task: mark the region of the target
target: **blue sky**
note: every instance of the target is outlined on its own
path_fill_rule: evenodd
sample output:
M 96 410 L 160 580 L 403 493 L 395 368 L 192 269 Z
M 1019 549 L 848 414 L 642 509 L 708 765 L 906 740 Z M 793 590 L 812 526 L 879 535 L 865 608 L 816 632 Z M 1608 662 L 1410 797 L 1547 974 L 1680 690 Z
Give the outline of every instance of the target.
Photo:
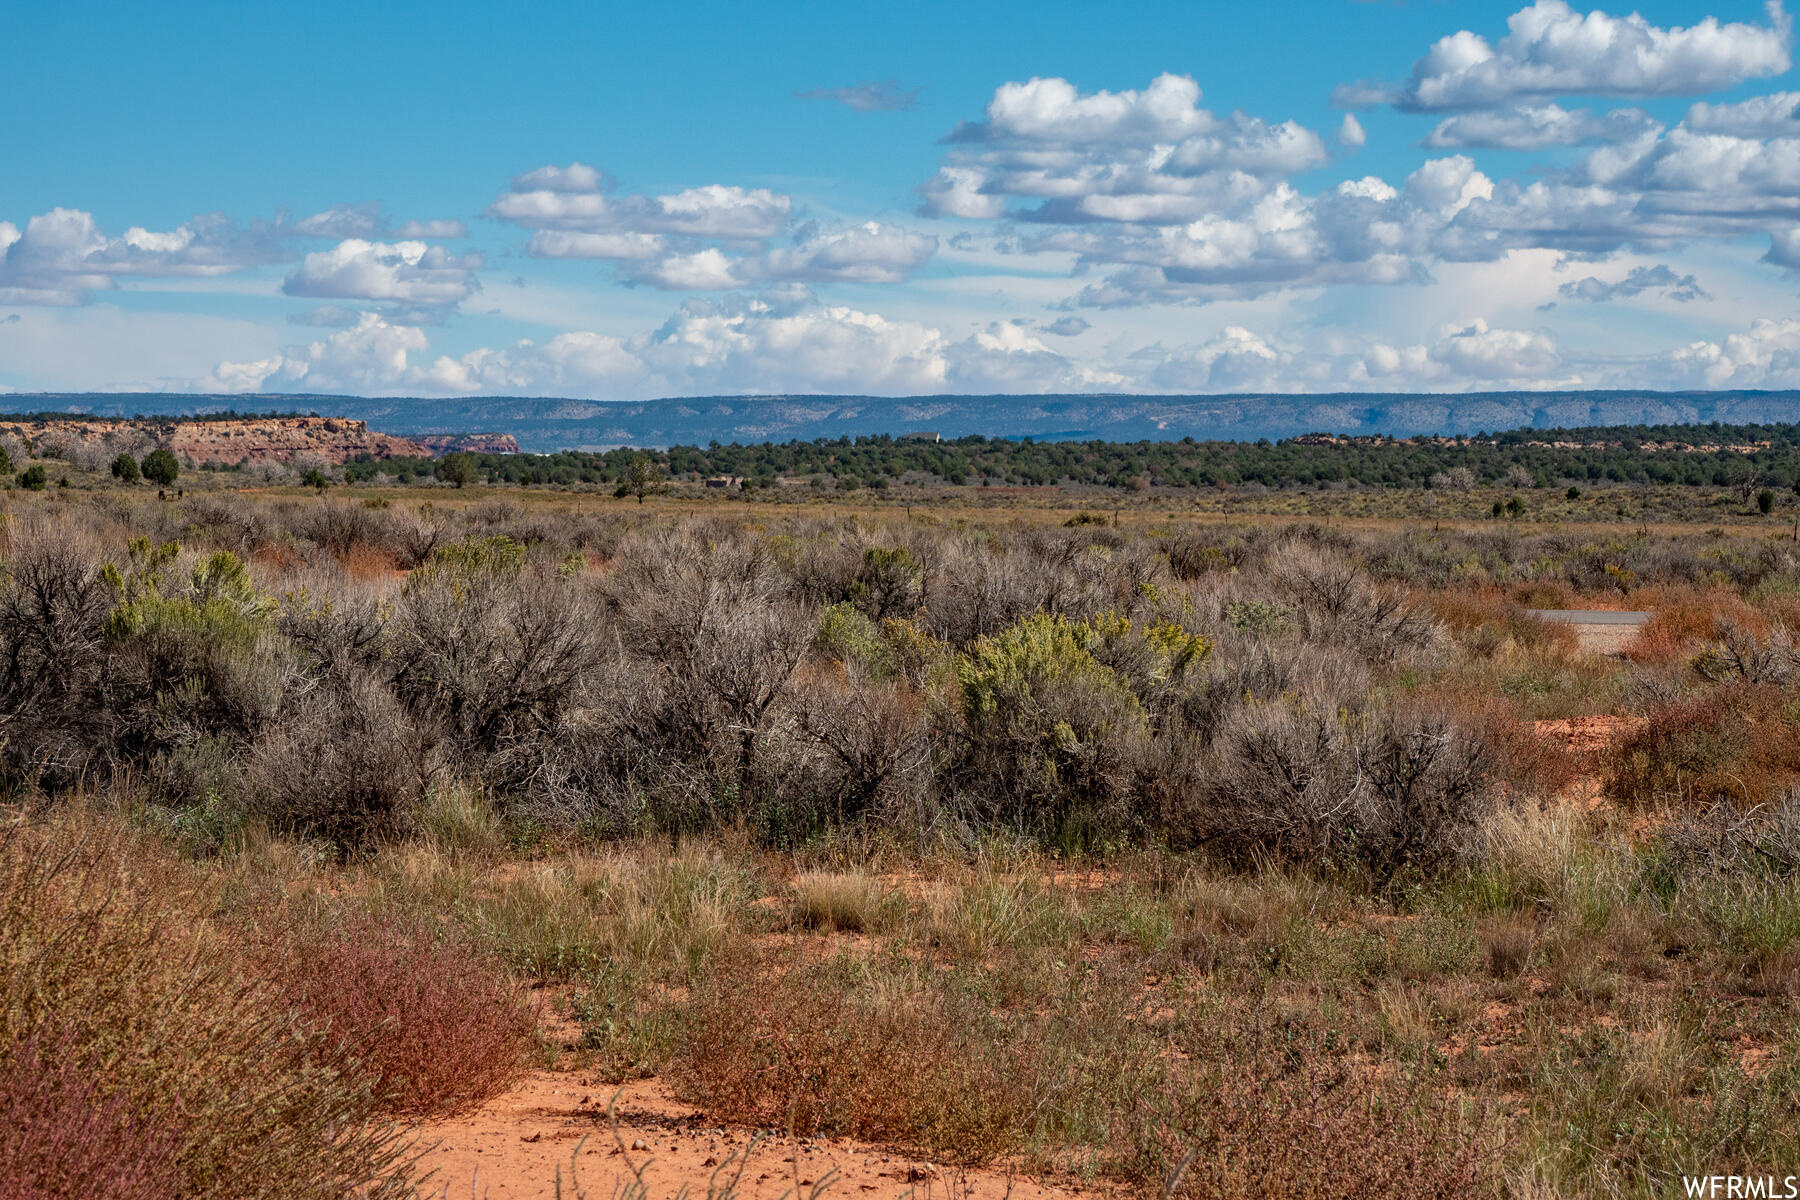
M 644 396 L 723 392 L 1178 391 L 1800 386 L 1800 99 L 1787 12 L 1751 2 L 1593 10 L 1561 4 L 1321 3 L 1236 6 L 690 4 L 676 8 L 576 5 L 35 5 L 10 15 L 0 103 L 16 115 L 0 148 L 0 388 Z

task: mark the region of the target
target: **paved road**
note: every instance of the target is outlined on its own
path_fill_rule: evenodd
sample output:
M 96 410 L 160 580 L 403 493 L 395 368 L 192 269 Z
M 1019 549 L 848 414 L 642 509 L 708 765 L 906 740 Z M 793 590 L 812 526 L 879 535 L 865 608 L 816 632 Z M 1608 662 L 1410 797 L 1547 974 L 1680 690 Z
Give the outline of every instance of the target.
M 1573 624 L 1638 626 L 1647 621 L 1651 614 L 1647 612 L 1596 610 L 1529 610 L 1538 616 L 1548 619 L 1564 621 Z

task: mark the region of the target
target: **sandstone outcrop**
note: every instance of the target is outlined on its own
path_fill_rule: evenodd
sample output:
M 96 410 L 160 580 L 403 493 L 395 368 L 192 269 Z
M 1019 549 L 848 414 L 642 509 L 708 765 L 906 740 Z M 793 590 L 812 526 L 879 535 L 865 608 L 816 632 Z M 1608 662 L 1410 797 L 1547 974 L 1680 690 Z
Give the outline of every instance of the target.
M 378 460 L 409 457 L 434 458 L 458 450 L 494 453 L 517 453 L 520 447 L 510 434 L 433 435 L 407 439 L 371 430 L 365 421 L 330 416 L 168 419 L 111 419 L 72 417 L 0 419 L 0 432 L 28 439 L 59 456 L 104 454 L 110 456 L 122 450 L 139 454 L 155 448 L 168 449 L 184 462 L 224 464 L 316 460 L 339 464 L 365 455 Z

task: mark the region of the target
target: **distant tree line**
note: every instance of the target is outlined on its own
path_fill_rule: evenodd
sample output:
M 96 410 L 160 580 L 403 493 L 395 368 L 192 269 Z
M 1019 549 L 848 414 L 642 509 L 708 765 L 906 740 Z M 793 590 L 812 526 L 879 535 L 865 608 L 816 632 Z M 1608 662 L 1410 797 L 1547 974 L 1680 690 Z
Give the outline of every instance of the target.
M 1800 425 L 1724 425 L 1712 424 L 1517 430 L 1462 439 L 1327 438 L 1322 434 L 1272 441 L 1040 441 L 972 436 L 933 442 L 877 436 L 766 443 L 534 454 L 468 453 L 458 463 L 482 481 L 520 485 L 620 485 L 646 456 L 673 480 L 730 477 L 753 489 L 786 478 L 810 479 L 840 489 L 882 487 L 901 480 L 959 485 L 1036 486 L 1071 484 L 1136 489 L 1152 486 L 1190 488 L 1254 485 L 1278 488 L 1342 485 L 1377 487 L 1491 486 L 1532 487 L 1609 484 L 1655 484 L 1700 487 L 1793 486 L 1800 473 Z M 347 479 L 442 477 L 433 459 L 362 457 L 344 464 Z

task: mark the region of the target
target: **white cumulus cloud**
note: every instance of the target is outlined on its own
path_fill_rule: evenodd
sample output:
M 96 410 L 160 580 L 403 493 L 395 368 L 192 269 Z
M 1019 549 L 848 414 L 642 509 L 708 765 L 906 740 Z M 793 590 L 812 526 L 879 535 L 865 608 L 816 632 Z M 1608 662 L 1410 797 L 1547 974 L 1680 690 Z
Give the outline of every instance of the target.
M 1786 137 L 1800 136 L 1800 92 L 1775 92 L 1734 103 L 1696 103 L 1690 107 L 1681 124 L 1693 132 L 1705 134 L 1722 134 L 1741 138 Z
M 938 238 L 871 221 L 844 230 L 822 231 L 815 227 L 804 230 L 793 246 L 771 250 L 753 269 L 769 279 L 815 282 L 842 281 L 865 283 L 898 283 L 925 265 L 937 250 Z
M 1540 105 L 1527 105 L 1459 114 L 1442 120 L 1423 141 L 1427 148 L 1488 148 L 1524 150 L 1601 141 L 1616 142 L 1629 140 L 1659 128 L 1650 115 L 1639 109 L 1619 109 L 1600 116 L 1587 109 L 1569 110 L 1553 103 Z
M 1431 348 L 1430 356 L 1432 360 L 1466 377 L 1497 382 L 1535 380 L 1561 367 L 1561 357 L 1557 341 L 1552 335 L 1539 331 L 1490 328 L 1486 320 L 1478 319 L 1468 326 L 1450 331 Z
M 1660 363 L 1668 380 L 1663 386 L 1688 386 L 1710 388 L 1792 388 L 1800 386 L 1800 319 L 1756 319 L 1747 331 L 1727 336 L 1721 341 L 1697 341 L 1669 353 Z
M 788 282 L 899 283 L 924 266 L 937 250 L 938 238 L 875 221 L 827 229 L 815 222 L 793 225 L 791 198 L 769 190 L 710 184 L 660 196 L 612 196 L 604 176 L 593 168 L 578 164 L 543 168 L 516 177 L 512 189 L 489 205 L 489 215 L 534 230 L 527 251 L 538 258 L 578 258 L 615 262 L 622 280 L 669 290 L 726 290 Z
M 463 301 L 477 288 L 474 270 L 483 264 L 479 254 L 455 258 L 442 248 L 419 241 L 384 243 L 346 238 L 332 249 L 306 254 L 297 268 L 285 279 L 281 289 L 289 296 L 389 302 L 426 307 L 450 307 Z
M 413 385 L 418 377 L 409 360 L 412 354 L 426 351 L 429 343 L 423 331 L 413 326 L 390 324 L 377 313 L 364 313 L 356 324 L 307 345 L 287 347 L 278 355 L 256 361 L 219 363 L 210 376 L 193 382 L 193 390 L 229 392 L 292 390 L 335 392 L 382 393 Z
M 983 121 L 963 123 L 948 138 L 953 147 L 937 174 L 920 188 L 926 215 L 981 219 L 1004 215 L 1008 196 L 1030 204 L 1014 213 L 1022 219 L 1053 222 L 1118 221 L 1174 224 L 1254 199 L 1285 176 L 1323 164 L 1328 157 L 1320 135 L 1292 121 L 1274 123 L 1239 112 L 1222 117 L 1200 106 L 1201 89 L 1192 78 L 1164 73 L 1143 90 L 1081 92 L 1065 78 L 1040 78 L 1005 84 L 995 91 Z
M 532 229 L 593 233 L 629 233 L 735 239 L 757 239 L 775 236 L 789 224 L 791 198 L 773 191 L 713 184 L 659 196 L 635 195 L 608 196 L 607 179 L 595 168 L 577 162 L 566 167 L 546 166 L 514 178 L 511 189 L 494 200 L 488 207 L 488 216 Z
M 170 231 L 153 231 L 133 226 L 117 237 L 108 237 L 86 210 L 57 208 L 29 219 L 22 230 L 13 222 L 0 222 L 0 304 L 67 306 L 86 302 L 94 292 L 115 288 L 120 277 L 171 278 L 214 277 L 277 260 L 285 254 L 275 231 L 267 227 L 241 228 L 217 213 L 196 218 Z
M 1496 107 L 1522 100 L 1581 94 L 1632 96 L 1690 95 L 1727 88 L 1749 79 L 1780 75 L 1791 67 L 1791 23 L 1778 0 L 1768 0 L 1766 24 L 1724 23 L 1710 16 L 1690 26 L 1658 27 L 1636 12 L 1619 18 L 1597 9 L 1583 14 L 1560 0 L 1540 0 L 1508 17 L 1508 33 L 1495 44 L 1467 29 L 1440 39 L 1414 66 L 1410 80 L 1393 97 L 1398 107 L 1418 111 Z

